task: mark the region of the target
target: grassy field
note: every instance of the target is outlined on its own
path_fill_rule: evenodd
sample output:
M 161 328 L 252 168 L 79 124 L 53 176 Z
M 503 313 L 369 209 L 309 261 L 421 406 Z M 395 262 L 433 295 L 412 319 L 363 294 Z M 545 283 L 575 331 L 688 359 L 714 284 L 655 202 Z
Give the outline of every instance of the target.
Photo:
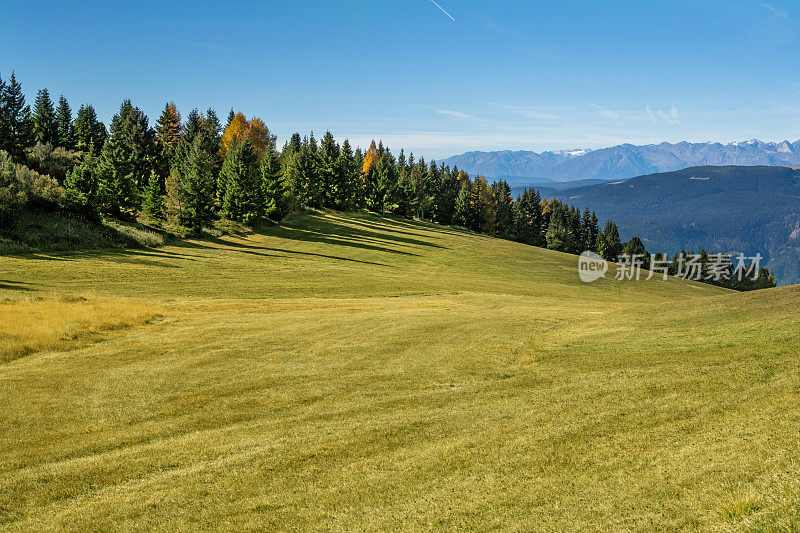
M 800 530 L 800 289 L 793 287 L 743 294 L 683 281 L 619 282 L 609 279 L 587 285 L 578 281 L 576 257 L 422 223 L 359 216 L 300 215 L 264 233 L 180 242 L 159 249 L 0 257 L 0 530 L 57 529 L 430 530 Z

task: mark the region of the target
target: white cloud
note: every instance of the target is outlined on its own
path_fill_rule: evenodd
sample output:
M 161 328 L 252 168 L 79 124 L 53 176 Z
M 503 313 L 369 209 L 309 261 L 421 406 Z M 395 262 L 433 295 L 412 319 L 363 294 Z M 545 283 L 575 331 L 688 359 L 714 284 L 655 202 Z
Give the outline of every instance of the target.
M 478 118 L 473 115 L 454 110 L 444 109 L 438 109 L 436 113 L 454 118 L 463 119 L 474 119 Z
M 765 8 L 771 12 L 773 17 L 785 19 L 789 19 L 789 16 L 787 12 L 765 2 L 760 2 L 760 5 Z
M 620 114 L 613 110 L 594 104 L 589 104 L 596 109 L 599 115 L 605 118 L 612 119 L 620 119 Z
M 543 111 L 536 108 L 515 106 L 500 104 L 494 104 L 500 108 L 509 111 L 524 117 L 536 120 L 559 120 L 561 117 L 549 112 Z
M 657 121 L 649 105 L 646 105 L 646 113 L 648 117 L 654 125 L 657 125 Z
M 673 104 L 668 112 L 659 110 L 653 111 L 648 103 L 645 108 L 646 116 L 654 125 L 680 125 L 682 123 L 679 117 L 679 112 L 677 106 Z

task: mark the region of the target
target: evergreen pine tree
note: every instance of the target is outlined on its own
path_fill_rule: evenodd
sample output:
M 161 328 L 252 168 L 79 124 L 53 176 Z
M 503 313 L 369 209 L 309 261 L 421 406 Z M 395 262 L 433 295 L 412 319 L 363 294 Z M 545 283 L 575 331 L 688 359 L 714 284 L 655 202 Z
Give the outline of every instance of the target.
M 202 136 L 196 136 L 187 153 L 186 159 L 177 171 L 176 186 L 177 191 L 173 191 L 172 195 L 177 196 L 179 222 L 189 227 L 194 235 L 200 235 L 204 224 L 212 218 L 214 201 L 214 181 L 213 170 L 215 163 L 214 158 L 207 152 Z
M 101 179 L 99 162 L 95 156 L 90 152 L 79 165 L 75 166 L 67 175 L 64 182 L 64 186 L 67 192 L 67 210 L 93 218 L 98 218 L 99 208 L 103 203 L 101 196 Z
M 5 133 L 5 137 L 0 138 L 0 147 L 19 160 L 23 159 L 25 149 L 33 144 L 31 108 L 26 105 L 22 87 L 16 79 L 15 73 L 12 72 L 10 79 L 5 85 L 3 104 L 3 118 Z
M 271 145 L 261 165 L 260 170 L 263 204 L 263 215 L 268 218 L 274 221 L 279 221 L 284 216 L 286 207 L 285 202 L 287 189 L 284 184 L 280 155 L 275 150 Z
M 514 202 L 512 211 L 513 215 L 513 238 L 519 242 L 540 247 L 544 244 L 543 223 L 543 217 L 541 207 L 541 200 L 538 192 L 534 189 L 525 189 L 518 199 Z
M 642 263 L 642 268 L 649 269 L 650 267 L 650 256 L 641 240 L 638 237 L 634 236 L 623 246 L 622 254 L 629 256 L 629 257 L 638 256 Z
M 218 192 L 222 215 L 228 218 L 248 224 L 254 223 L 261 216 L 264 203 L 262 196 L 262 178 L 259 167 L 257 155 L 248 138 L 241 141 L 234 141 L 227 151 L 227 155 L 218 179 Z
M 383 149 L 381 144 L 379 161 L 369 171 L 367 178 L 366 199 L 366 207 L 373 212 L 385 215 L 388 209 L 390 211 L 394 209 L 397 180 L 395 163 L 389 151 Z
M 342 209 L 346 201 L 346 186 L 343 175 L 339 167 L 340 149 L 333 136 L 330 131 L 327 130 L 320 143 L 319 166 L 319 170 L 318 174 L 322 190 L 323 206 L 333 208 Z
M 472 185 L 469 179 L 461 181 L 461 188 L 456 198 L 452 221 L 454 224 L 468 228 L 473 228 L 476 217 L 473 202 Z
M 209 156 L 211 156 L 214 163 L 212 170 L 213 175 L 217 175 L 221 169 L 223 162 L 221 154 L 221 139 L 222 129 L 220 121 L 216 113 L 213 109 L 209 108 L 206 112 L 206 114 L 202 121 L 202 129 L 204 133 L 204 141 L 203 148 Z
M 163 180 L 154 169 L 149 178 L 148 183 L 143 192 L 142 199 L 142 211 L 147 215 L 153 218 L 162 218 L 164 211 L 164 193 Z
M 6 117 L 6 84 L 0 75 L 0 149 L 6 149 L 5 144 L 10 135 Z
M 513 201 L 511 188 L 505 180 L 492 182 L 492 189 L 496 204 L 495 225 L 495 233 L 498 237 L 510 239 L 512 235 L 513 212 L 512 214 Z
M 171 159 L 176 148 L 181 135 L 181 117 L 174 102 L 169 102 L 166 105 L 155 125 L 155 135 L 160 151 L 164 153 Z
M 107 132 L 104 124 L 98 120 L 94 108 L 90 105 L 82 105 L 78 111 L 72 129 L 74 145 L 77 150 L 84 151 L 94 150 L 94 155 L 98 155 L 104 146 L 107 136 Z
M 554 204 L 551 210 L 548 228 L 545 236 L 548 249 L 571 253 L 575 251 L 576 245 L 575 236 L 573 226 L 570 220 L 570 212 L 566 207 L 560 204 Z
M 396 168 L 397 180 L 397 206 L 395 213 L 409 218 L 413 216 L 416 210 L 416 197 L 414 193 L 414 189 L 410 179 L 410 169 L 403 149 L 398 156 Z
M 33 134 L 36 142 L 53 146 L 57 145 L 58 141 L 58 126 L 56 122 L 55 111 L 53 103 L 46 88 L 38 91 L 35 103 L 33 115 Z
M 57 127 L 57 145 L 66 149 L 73 149 L 74 145 L 73 138 L 72 113 L 67 99 L 61 94 L 58 104 L 55 115 Z
M 307 171 L 306 178 L 308 186 L 308 205 L 317 208 L 323 207 L 325 196 L 324 184 L 320 176 L 320 149 L 312 131 L 305 144 L 306 149 L 306 155 Z
M 134 172 L 134 156 L 122 143 L 119 138 L 110 137 L 104 146 L 101 152 L 98 165 L 98 181 L 103 201 L 101 206 L 103 210 L 116 216 L 121 216 L 130 214 L 137 209 L 139 197 L 136 178 Z
M 145 186 L 150 176 L 150 172 L 155 168 L 156 158 L 155 132 L 149 127 L 147 116 L 138 108 L 132 105 L 131 100 L 127 99 L 122 102 L 119 112 L 112 119 L 110 131 L 109 142 L 113 143 L 113 153 L 120 161 L 124 160 L 128 170 L 131 174 L 136 193 Z
M 603 258 L 609 261 L 616 261 L 623 249 L 617 226 L 613 221 L 609 220 L 606 225 L 604 231 L 598 234 L 597 245 L 597 250 Z
M 359 165 L 351 148 L 349 141 L 345 139 L 339 152 L 339 159 L 337 167 L 339 174 L 338 178 L 340 190 L 339 195 L 339 209 L 351 209 L 358 205 Z

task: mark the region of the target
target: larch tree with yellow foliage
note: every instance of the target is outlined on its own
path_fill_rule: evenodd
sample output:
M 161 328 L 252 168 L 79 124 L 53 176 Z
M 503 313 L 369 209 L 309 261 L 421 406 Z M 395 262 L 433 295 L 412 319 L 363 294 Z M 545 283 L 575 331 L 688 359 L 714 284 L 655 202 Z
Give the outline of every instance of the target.
M 234 115 L 230 120 L 222 136 L 220 153 L 224 161 L 228 151 L 233 143 L 242 141 L 245 139 L 249 140 L 252 148 L 257 155 L 261 163 L 274 145 L 277 139 L 272 134 L 264 122 L 260 118 L 254 117 L 248 121 L 244 114 L 240 112 Z

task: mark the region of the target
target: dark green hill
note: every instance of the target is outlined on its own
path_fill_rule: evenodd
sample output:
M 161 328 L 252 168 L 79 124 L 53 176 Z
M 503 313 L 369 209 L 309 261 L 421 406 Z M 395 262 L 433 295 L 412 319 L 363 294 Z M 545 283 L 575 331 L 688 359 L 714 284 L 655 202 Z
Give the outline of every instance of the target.
M 573 204 L 595 210 L 601 219 L 611 218 L 619 224 L 624 237 L 639 235 L 651 252 L 673 252 L 683 248 L 697 250 L 701 247 L 717 251 L 740 251 L 749 254 L 762 253 L 781 284 L 800 283 L 800 171 L 787 167 L 702 166 L 672 172 L 653 174 L 622 181 L 590 186 L 559 192 L 555 197 Z

